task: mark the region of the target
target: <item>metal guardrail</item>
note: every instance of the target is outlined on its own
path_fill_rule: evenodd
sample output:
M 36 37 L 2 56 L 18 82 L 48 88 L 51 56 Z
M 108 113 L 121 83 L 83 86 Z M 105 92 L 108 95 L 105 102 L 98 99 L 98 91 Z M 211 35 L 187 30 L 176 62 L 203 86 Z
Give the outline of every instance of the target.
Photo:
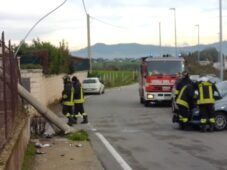
M 5 45 L 4 34 L 3 32 L 1 37 L 0 44 L 0 151 L 11 136 L 14 130 L 16 117 L 19 116 L 18 107 L 19 102 L 19 98 L 17 88 L 19 74 L 17 64 L 17 60 L 14 56 L 11 48 L 10 41 L 8 47 Z

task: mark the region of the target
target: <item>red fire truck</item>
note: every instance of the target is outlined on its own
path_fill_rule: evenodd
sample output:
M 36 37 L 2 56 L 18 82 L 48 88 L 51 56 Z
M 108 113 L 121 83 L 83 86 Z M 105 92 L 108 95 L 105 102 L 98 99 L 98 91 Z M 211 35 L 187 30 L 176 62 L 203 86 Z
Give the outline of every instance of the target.
M 139 84 L 139 88 L 140 102 L 144 104 L 145 106 L 149 106 L 147 105 L 152 102 L 156 102 L 171 101 L 172 92 L 172 88 L 176 80 L 176 73 L 181 72 L 184 70 L 184 59 L 182 58 L 168 57 L 144 57 L 140 59 Z

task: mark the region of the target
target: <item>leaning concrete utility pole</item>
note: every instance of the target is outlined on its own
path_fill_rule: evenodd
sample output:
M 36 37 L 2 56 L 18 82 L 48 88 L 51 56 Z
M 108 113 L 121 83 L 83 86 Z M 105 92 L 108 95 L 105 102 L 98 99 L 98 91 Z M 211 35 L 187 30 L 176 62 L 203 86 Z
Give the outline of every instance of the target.
M 18 91 L 19 95 L 27 101 L 43 116 L 51 123 L 55 125 L 55 126 L 63 131 L 64 131 L 65 134 L 67 134 L 73 131 L 74 130 L 63 121 L 54 113 L 40 102 L 27 91 L 24 87 L 19 84 L 18 85 Z
M 93 72 L 92 71 L 92 65 L 91 52 L 90 37 L 90 15 L 88 14 L 86 14 L 87 18 L 87 52 L 89 60 L 89 73 Z

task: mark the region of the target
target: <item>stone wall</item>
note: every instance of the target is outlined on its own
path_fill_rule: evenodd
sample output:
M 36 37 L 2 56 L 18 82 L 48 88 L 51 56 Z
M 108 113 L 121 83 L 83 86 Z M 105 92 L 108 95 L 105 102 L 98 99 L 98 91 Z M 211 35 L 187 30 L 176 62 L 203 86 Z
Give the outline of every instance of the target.
M 30 138 L 30 118 L 28 117 L 20 119 L 18 122 L 12 137 L 10 139 L 4 147 L 1 153 L 0 154 L 0 159 L 1 163 L 0 166 L 0 170 L 20 170 L 22 165 L 25 152 L 28 142 Z
M 31 94 L 35 97 L 42 103 L 47 106 L 48 104 L 53 103 L 56 99 L 60 99 L 61 97 L 61 93 L 63 89 L 63 79 L 62 79 L 65 74 L 55 75 L 49 75 L 47 76 L 42 74 L 42 70 L 38 69 L 30 69 L 28 70 L 21 70 L 21 77 L 24 78 L 29 78 L 30 80 L 30 90 Z M 84 72 L 77 72 L 70 76 L 77 76 L 80 81 L 82 82 L 87 76 L 87 71 L 82 71 Z

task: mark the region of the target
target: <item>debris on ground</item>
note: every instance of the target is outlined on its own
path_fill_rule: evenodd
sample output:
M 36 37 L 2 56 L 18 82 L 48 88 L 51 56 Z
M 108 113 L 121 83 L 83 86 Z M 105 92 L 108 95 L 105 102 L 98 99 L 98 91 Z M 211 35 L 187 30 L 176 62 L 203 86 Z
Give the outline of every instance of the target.
M 75 146 L 77 147 L 82 147 L 82 143 L 81 145 L 80 143 Z
M 45 144 L 43 144 L 38 142 L 36 143 L 35 144 L 36 149 L 37 148 L 41 148 L 50 147 L 51 145 L 47 143 Z
M 36 154 L 44 154 L 46 153 L 42 151 L 37 149 L 36 152 Z
M 52 137 L 54 138 L 46 139 L 40 139 L 35 141 L 35 142 L 43 145 L 47 143 L 51 145 L 51 147 L 45 147 L 37 148 L 37 152 L 35 158 L 35 160 L 33 161 L 31 170 L 60 170 L 81 169 L 86 170 L 90 169 L 97 170 L 103 170 L 102 166 L 98 160 L 92 148 L 90 143 L 87 141 L 79 141 L 81 142 L 73 141 L 69 140 L 64 137 Z

